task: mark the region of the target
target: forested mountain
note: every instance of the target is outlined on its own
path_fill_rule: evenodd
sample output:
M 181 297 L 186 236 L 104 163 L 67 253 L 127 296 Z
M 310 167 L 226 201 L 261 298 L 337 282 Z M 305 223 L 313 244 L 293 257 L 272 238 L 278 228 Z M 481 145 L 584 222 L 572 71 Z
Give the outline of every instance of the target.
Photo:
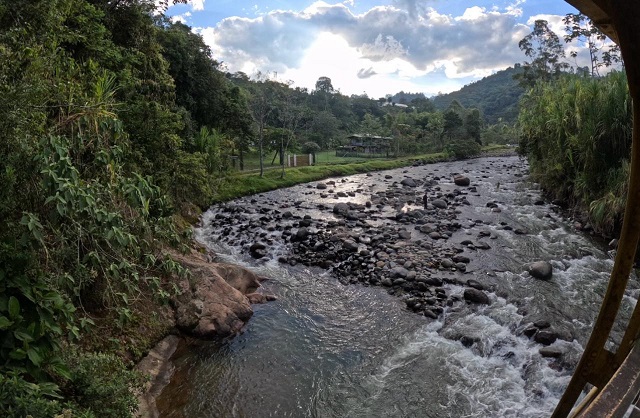
M 512 123 L 518 118 L 518 102 L 524 90 L 513 76 L 522 72 L 522 68 L 517 65 L 503 70 L 465 86 L 460 90 L 450 93 L 436 96 L 431 99 L 438 110 L 446 110 L 455 99 L 466 108 L 474 107 L 479 109 L 483 115 L 486 123 L 495 125 L 501 117 L 503 122 Z

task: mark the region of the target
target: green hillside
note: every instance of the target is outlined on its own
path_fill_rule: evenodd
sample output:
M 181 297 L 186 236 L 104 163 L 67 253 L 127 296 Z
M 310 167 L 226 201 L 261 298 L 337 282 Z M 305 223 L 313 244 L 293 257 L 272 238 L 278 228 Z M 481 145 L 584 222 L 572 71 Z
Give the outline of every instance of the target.
M 431 99 L 434 104 L 438 109 L 442 110 L 447 108 L 454 99 L 466 108 L 476 107 L 482 111 L 485 121 L 490 124 L 497 123 L 499 118 L 506 122 L 514 122 L 518 115 L 518 101 L 524 91 L 513 78 L 514 75 L 523 71 L 519 66 L 515 68 L 511 67 L 506 69 L 465 86 L 460 90 L 450 93 L 436 96 Z

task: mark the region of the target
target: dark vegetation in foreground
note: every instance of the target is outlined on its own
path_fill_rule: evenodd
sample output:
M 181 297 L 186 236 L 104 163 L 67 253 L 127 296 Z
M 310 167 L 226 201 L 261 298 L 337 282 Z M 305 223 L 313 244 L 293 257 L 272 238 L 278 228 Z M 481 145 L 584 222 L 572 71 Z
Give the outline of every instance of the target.
M 583 213 L 596 231 L 606 236 L 616 236 L 621 226 L 628 184 L 632 125 L 631 99 L 629 93 L 625 73 L 615 72 L 601 78 L 594 78 L 571 75 L 564 75 L 549 83 L 539 83 L 526 94 L 522 101 L 520 117 L 521 136 L 520 149 L 529 159 L 532 174 L 551 198 L 556 200 Z

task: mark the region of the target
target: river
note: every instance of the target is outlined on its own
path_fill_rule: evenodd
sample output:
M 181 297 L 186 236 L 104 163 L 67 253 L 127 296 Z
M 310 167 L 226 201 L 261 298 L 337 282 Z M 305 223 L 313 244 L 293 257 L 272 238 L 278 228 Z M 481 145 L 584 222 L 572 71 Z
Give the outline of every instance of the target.
M 601 301 L 613 263 L 612 256 L 605 244 L 579 231 L 550 204 L 543 202 L 537 185 L 529 181 L 527 163 L 515 157 L 495 157 L 427 165 L 334 179 L 321 187 L 314 183 L 243 198 L 211 208 L 204 216 L 196 237 L 217 252 L 221 259 L 248 267 L 271 279 L 263 284 L 263 291 L 277 295 L 278 301 L 253 306 L 255 313 L 242 334 L 227 342 L 210 342 L 182 352 L 174 359 L 177 372 L 158 400 L 162 417 L 543 417 L 551 414 L 583 350 Z M 436 320 L 408 309 L 406 283 L 383 286 L 376 281 L 333 274 L 328 270 L 295 261 L 290 241 L 281 239 L 293 235 L 295 228 L 281 228 L 282 224 L 300 222 L 306 214 L 311 234 L 319 234 L 329 224 L 334 232 L 341 227 L 360 239 L 361 257 L 349 256 L 349 264 L 373 273 L 376 260 L 365 248 L 377 229 L 382 240 L 393 240 L 393 230 L 405 230 L 404 240 L 376 244 L 392 258 L 381 271 L 404 266 L 444 280 L 435 296 L 444 295 Z M 421 219 L 416 224 L 397 215 L 418 210 L 424 189 L 429 191 L 430 203 L 439 198 L 448 202 L 447 217 L 433 221 L 448 228 L 443 239 L 432 239 L 421 226 L 432 224 Z M 526 330 L 541 322 L 559 337 L 551 346 L 555 357 L 541 356 L 542 345 L 527 336 Z M 548 260 L 554 268 L 551 281 L 535 280 L 526 271 L 528 262 Z M 490 304 L 465 303 L 463 294 L 470 278 L 475 281 L 489 298 Z M 346 221 L 330 210 L 338 202 L 360 203 L 362 215 Z M 443 267 L 441 258 L 456 251 L 469 257 L 466 266 Z M 257 261 L 249 255 L 248 247 L 258 239 L 266 244 L 267 256 Z M 622 315 L 628 317 L 637 300 L 638 290 L 627 290 Z M 457 173 L 470 177 L 472 189 L 456 186 L 451 178 Z M 613 331 L 609 344 L 614 345 L 621 335 L 620 325 Z M 417 187 L 401 186 L 401 179 L 416 179 Z M 639 288 L 633 277 L 630 289 Z

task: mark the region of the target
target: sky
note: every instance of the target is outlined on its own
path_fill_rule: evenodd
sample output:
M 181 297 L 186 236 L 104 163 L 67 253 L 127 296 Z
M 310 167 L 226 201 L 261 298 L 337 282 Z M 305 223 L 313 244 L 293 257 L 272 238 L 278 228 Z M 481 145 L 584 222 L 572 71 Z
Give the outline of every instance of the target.
M 172 5 L 165 14 L 192 27 L 210 47 L 214 57 L 229 72 L 241 71 L 252 77 L 259 71 L 298 87 L 313 89 L 319 77 L 330 77 L 334 88 L 347 95 L 364 94 L 376 98 L 402 91 L 416 93 L 421 92 L 428 96 L 455 91 L 468 84 L 526 59 L 517 43 L 530 32 L 536 19 L 545 19 L 560 37 L 564 36 L 562 18 L 568 13 L 578 13 L 569 3 L 558 0 L 346 0 L 341 2 L 304 0 L 188 0 L 189 4 Z M 578 65 L 588 64 L 587 51 L 578 51 Z M 564 49 L 579 49 L 579 46 L 566 45 Z

